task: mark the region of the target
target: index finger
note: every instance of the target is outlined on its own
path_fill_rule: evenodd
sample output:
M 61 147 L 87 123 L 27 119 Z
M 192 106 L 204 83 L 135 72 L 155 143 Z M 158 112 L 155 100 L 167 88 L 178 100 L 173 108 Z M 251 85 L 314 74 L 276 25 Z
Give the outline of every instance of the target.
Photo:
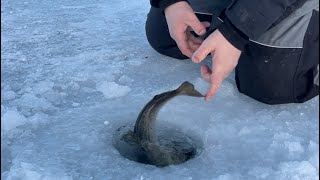
M 220 88 L 222 84 L 223 78 L 222 74 L 218 72 L 213 72 L 211 75 L 211 84 L 209 89 L 205 97 L 206 102 L 207 101 L 211 99 L 217 92 Z
M 216 94 L 218 90 L 221 86 L 221 83 L 212 83 L 209 90 L 208 91 L 205 97 L 205 100 L 208 101 Z

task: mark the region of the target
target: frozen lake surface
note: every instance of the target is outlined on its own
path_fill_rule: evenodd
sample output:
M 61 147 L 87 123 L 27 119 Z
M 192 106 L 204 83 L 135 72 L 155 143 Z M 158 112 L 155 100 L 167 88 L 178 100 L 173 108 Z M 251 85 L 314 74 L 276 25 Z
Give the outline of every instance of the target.
M 204 149 L 198 157 L 180 165 L 161 168 L 133 162 L 123 158 L 113 147 L 111 141 L 114 130 L 127 122 L 134 122 L 142 107 L 156 94 L 176 88 L 184 81 L 191 81 L 203 94 L 209 86 L 200 77 L 200 65 L 188 61 L 178 61 L 158 54 L 148 45 L 144 30 L 144 25 L 149 7 L 149 0 L 107 0 L 78 1 L 62 0 L 33 0 L 29 1 L 3 0 L 1 4 L 1 162 L 1 178 L 11 180 L 49 180 L 128 179 L 137 180 L 147 179 L 246 180 L 250 179 L 285 180 L 319 180 L 319 98 L 317 97 L 305 103 L 270 106 L 255 101 L 239 93 L 236 89 L 233 74 L 229 77 L 213 100 L 206 102 L 202 99 L 187 97 L 178 97 L 171 101 L 160 111 L 158 122 L 178 128 L 182 131 L 197 137 L 203 142 Z M 209 58 L 203 63 L 211 63 Z

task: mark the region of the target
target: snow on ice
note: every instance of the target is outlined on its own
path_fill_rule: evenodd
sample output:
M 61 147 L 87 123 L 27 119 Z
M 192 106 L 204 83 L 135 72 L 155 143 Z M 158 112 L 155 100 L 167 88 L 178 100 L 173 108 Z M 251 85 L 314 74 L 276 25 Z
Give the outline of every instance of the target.
M 59 0 L 55 1 L 41 0 L 30 1 L 4 0 L 1 4 L 1 154 L 1 177 L 8 180 L 19 179 L 33 180 L 52 179 L 66 180 L 109 179 L 162 179 L 245 180 L 250 179 L 273 180 L 319 180 L 319 97 L 302 104 L 265 105 L 239 93 L 236 88 L 233 73 L 228 78 L 212 101 L 206 102 L 202 99 L 183 96 L 178 97 L 169 102 L 160 112 L 157 123 L 178 129 L 199 139 L 203 144 L 203 151 L 195 158 L 181 165 L 158 168 L 124 159 L 113 147 L 111 141 L 114 130 L 127 123 L 133 123 L 144 105 L 156 94 L 176 88 L 184 81 L 191 81 L 200 92 L 205 93 L 209 85 L 200 78 L 199 64 L 193 64 L 190 60 L 179 61 L 158 54 L 147 43 L 144 26 L 149 7 L 149 1 L 131 0 L 125 1 L 107 0 L 77 1 Z M 210 64 L 210 57 L 203 63 Z
M 130 91 L 131 89 L 129 87 L 120 85 L 114 82 L 104 82 L 99 86 L 98 85 L 97 90 L 103 93 L 106 98 L 108 99 L 115 98 L 127 95 Z

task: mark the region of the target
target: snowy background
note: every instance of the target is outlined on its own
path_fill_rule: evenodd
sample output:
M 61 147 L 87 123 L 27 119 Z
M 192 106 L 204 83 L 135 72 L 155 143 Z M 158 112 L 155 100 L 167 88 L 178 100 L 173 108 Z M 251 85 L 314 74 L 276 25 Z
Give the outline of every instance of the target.
M 207 89 L 208 85 L 200 79 L 199 64 L 194 64 L 190 61 L 178 61 L 158 54 L 148 45 L 144 30 L 144 25 L 149 7 L 148 0 L 87 0 L 29 0 L 2 0 L 1 5 L 1 166 L 1 178 L 10 180 L 67 179 L 83 180 L 98 179 L 211 179 L 218 180 L 259 179 L 312 180 L 319 179 L 319 120 L 319 97 L 302 104 L 294 104 L 270 106 L 255 101 L 241 94 L 236 90 L 233 75 L 228 78 L 215 98 L 210 103 L 198 98 L 179 97 L 169 102 L 160 112 L 158 121 L 176 127 L 201 139 L 204 145 L 204 150 L 198 157 L 180 165 L 162 168 L 136 163 L 123 158 L 113 147 L 111 143 L 112 135 L 116 128 L 128 122 L 134 122 L 141 108 L 156 94 L 176 88 L 185 80 L 191 81 L 203 94 Z M 208 58 L 205 63 L 211 63 Z

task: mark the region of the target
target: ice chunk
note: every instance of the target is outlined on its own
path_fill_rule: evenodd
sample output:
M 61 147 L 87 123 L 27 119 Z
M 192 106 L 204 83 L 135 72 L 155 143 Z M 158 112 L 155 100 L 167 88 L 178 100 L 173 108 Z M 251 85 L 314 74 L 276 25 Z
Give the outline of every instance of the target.
M 292 114 L 288 111 L 282 111 L 278 113 L 277 118 L 285 120 L 291 120 L 292 116 Z
M 245 135 L 250 133 L 250 129 L 249 128 L 245 126 L 246 127 L 244 127 L 240 130 L 238 134 L 241 136 L 241 135 Z
M 14 91 L 6 91 L 2 93 L 1 94 L 1 98 L 2 96 L 3 100 L 10 100 L 15 99 L 16 95 Z
M 62 95 L 56 91 L 52 90 L 53 89 L 48 89 L 47 91 L 42 94 L 42 98 L 43 97 L 48 101 L 53 104 L 53 105 L 58 106 L 62 103 Z
M 20 91 L 23 86 L 23 83 L 19 83 L 21 82 L 17 83 L 10 84 L 11 90 L 16 92 Z
M 27 121 L 27 119 L 16 110 L 12 109 L 14 110 L 7 110 L 5 114 L 1 117 L 1 129 L 8 131 L 13 129 L 17 127 L 18 126 L 25 124 Z
M 72 107 L 76 107 L 80 106 L 80 103 L 73 102 L 72 105 Z
M 110 123 L 108 121 L 104 121 L 104 124 L 107 125 Z
M 286 148 L 287 148 L 289 152 L 289 155 L 290 153 L 293 157 L 294 154 L 299 154 L 304 152 L 304 149 L 300 143 L 301 142 L 290 141 L 286 141 L 285 143 L 284 141 L 285 147 Z
M 309 151 L 314 152 L 315 153 L 319 151 L 319 144 L 313 141 L 310 141 L 308 147 Z
M 40 82 L 33 87 L 33 91 L 37 94 L 41 94 L 53 88 L 54 84 L 52 81 L 42 81 Z
M 310 141 L 308 148 L 309 152 L 310 152 L 311 156 L 309 159 L 309 161 L 317 170 L 318 172 L 319 170 L 319 144 L 313 141 Z
M 248 174 L 253 176 L 257 179 L 265 179 L 272 173 L 272 169 L 264 167 L 254 167 L 253 169 L 248 172 Z
M 311 164 L 315 167 L 318 172 L 319 170 L 319 155 L 320 154 L 316 153 L 314 154 L 310 157 L 308 161 L 311 163 L 309 164 Z
M 91 93 L 95 92 L 95 89 L 87 87 L 82 87 L 82 91 L 87 93 Z
M 131 90 L 128 86 L 126 86 L 120 85 L 114 82 L 110 82 L 106 81 L 108 82 L 103 82 L 102 84 L 97 87 L 97 90 L 103 93 L 105 97 L 105 98 L 110 99 L 124 96 L 128 94 Z
M 2 105 L 1 106 L 1 115 L 2 117 L 5 112 L 6 112 L 6 108 Z
M 74 82 L 69 82 L 71 83 L 67 83 L 69 84 L 67 85 L 70 90 L 75 92 L 79 91 L 80 87 L 80 85 L 78 83 Z
M 285 156 L 291 159 L 297 159 L 304 151 L 304 149 L 302 145 L 301 144 L 301 138 L 296 137 L 288 133 L 276 133 L 273 138 L 274 139 L 270 146 L 269 145 L 269 150 L 272 152 L 279 154 L 279 152 L 285 153 L 284 154 Z
M 46 100 L 47 99 L 36 97 L 35 95 L 28 93 L 26 93 L 20 98 L 16 100 L 18 107 L 22 108 L 22 112 L 25 116 L 29 116 L 32 115 L 37 112 L 41 111 L 47 113 L 51 113 L 55 111 L 56 109 L 52 106 L 53 105 Z
M 27 180 L 41 180 L 42 178 L 41 179 L 41 174 L 40 174 L 35 171 L 29 170 L 25 170 L 24 173 L 25 173 L 25 177 L 23 177 Z
M 119 83 L 126 84 L 133 82 L 133 81 L 135 81 L 128 76 L 124 75 L 119 78 Z
M 40 112 L 41 113 L 36 113 L 36 114 L 28 118 L 28 123 L 32 124 L 33 128 L 37 128 L 39 125 L 46 124 L 48 121 L 48 115 Z
M 279 168 L 278 173 L 277 171 L 274 179 L 285 180 L 289 179 L 292 180 L 308 179 L 309 180 L 318 180 L 319 178 L 319 176 L 317 170 L 307 161 L 300 161 L 302 162 L 297 161 L 293 161 L 293 162 L 280 163 Z
M 238 180 L 242 179 L 240 175 L 232 175 L 228 173 L 222 175 L 220 175 L 216 178 L 213 179 L 215 180 Z
M 292 138 L 292 135 L 286 132 L 279 132 L 281 133 L 276 133 L 273 137 L 274 140 L 277 141 L 281 141 L 286 140 Z

